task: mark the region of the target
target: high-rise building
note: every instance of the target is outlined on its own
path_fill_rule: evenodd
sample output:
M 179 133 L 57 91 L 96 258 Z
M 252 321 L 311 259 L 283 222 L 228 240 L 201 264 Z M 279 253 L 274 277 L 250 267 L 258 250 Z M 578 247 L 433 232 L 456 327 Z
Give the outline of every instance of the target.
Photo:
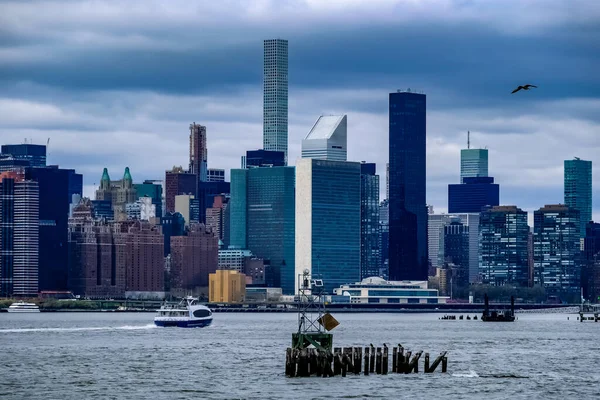
M 479 225 L 480 235 L 480 275 L 483 283 L 498 286 L 509 284 L 524 286 L 528 286 L 528 253 L 527 248 L 529 229 L 527 222 L 527 212 L 520 209 L 515 206 L 494 206 L 481 213 Z
M 389 163 L 390 162 L 386 163 L 386 200 L 389 200 Z
M 171 252 L 171 238 L 174 236 L 183 236 L 185 233 L 185 218 L 179 213 L 175 212 L 173 213 L 168 213 L 161 218 L 161 222 L 162 230 L 164 241 L 164 257 L 167 257 Z
M 196 174 L 184 171 L 182 167 L 173 167 L 172 171 L 166 171 L 165 178 L 165 212 L 170 213 L 175 212 L 175 196 L 185 194 L 197 195 L 198 189 L 198 178 Z
M 192 195 L 176 195 L 175 198 L 175 212 L 180 213 L 184 218 L 186 226 L 192 223 L 199 223 L 200 214 L 199 201 Z
M 560 296 L 568 296 L 572 299 L 578 298 L 581 286 L 581 278 L 580 217 L 579 210 L 563 205 L 547 205 L 534 212 L 534 284 L 542 285 L 545 289 L 547 294 L 552 294 Z
M 152 203 L 155 207 L 155 214 L 158 218 L 163 216 L 163 208 L 162 204 L 163 198 L 163 181 L 159 180 L 146 180 L 141 184 L 135 184 L 133 185 L 139 198 L 148 197 L 152 199 Z
M 251 251 L 246 249 L 223 249 L 218 251 L 218 268 L 220 269 L 235 270 L 244 273 L 245 259 L 254 257 Z
M 225 180 L 225 170 L 223 169 L 208 168 L 207 173 L 207 182 L 224 182 Z
M 271 150 L 273 151 L 258 149 L 260 150 L 250 150 L 246 152 L 246 156 L 243 158 L 243 162 L 242 169 L 248 168 L 259 167 L 267 167 L 286 166 L 285 152 Z
M 302 274 L 306 268 L 314 275 L 323 278 L 325 293 L 333 293 L 333 288 L 338 288 L 344 283 L 360 281 L 361 203 L 361 164 L 357 162 L 346 162 L 311 159 L 299 159 L 296 168 L 296 214 L 295 245 L 296 262 L 293 280 L 297 291 L 297 276 Z
M 390 219 L 389 226 L 389 280 L 411 280 L 426 281 L 428 276 L 427 235 L 426 180 L 426 95 L 414 93 L 409 90 L 389 94 L 389 153 L 390 175 L 389 212 Z
M 26 166 L 37 167 L 46 167 L 46 155 L 47 147 L 44 145 L 26 144 L 6 145 L 2 145 L 0 153 L 2 155 L 10 155 L 13 159 L 26 161 L 29 164 Z
M 264 102 L 263 109 L 263 149 L 268 150 L 283 151 L 285 155 L 285 165 L 287 165 L 288 135 L 288 41 L 281 39 L 271 39 L 269 40 L 264 40 L 264 56 L 263 89 Z
M 111 181 L 107 168 L 104 168 L 99 187 L 96 191 L 96 200 L 106 201 L 110 200 L 113 213 L 113 219 L 118 221 L 127 219 L 126 204 L 133 203 L 138 199 L 137 191 L 133 184 L 133 181 L 128 167 L 126 167 L 122 179 L 117 181 Z
M 190 135 L 189 139 L 190 141 L 189 168 L 188 172 L 197 175 L 199 181 L 203 182 L 207 181 L 208 173 L 207 168 L 207 140 L 206 127 L 195 123 L 190 124 Z
M 463 213 L 459 214 L 428 214 L 428 246 L 429 262 L 432 268 L 441 268 L 446 258 L 445 251 L 445 244 L 444 227 L 450 223 L 454 219 L 460 221 L 464 226 L 468 227 L 469 243 L 469 282 L 473 283 L 477 282 L 479 275 L 479 221 L 480 217 L 479 213 Z
M 295 219 L 295 199 L 294 191 L 295 171 L 294 167 L 274 167 L 270 168 L 231 169 L 231 197 L 227 210 L 230 216 L 230 232 L 229 245 L 238 249 L 248 249 L 255 255 L 269 262 L 273 272 L 273 284 L 282 288 L 284 293 L 291 294 L 294 289 L 294 277 L 295 249 L 294 245 Z
M 39 277 L 38 285 L 40 291 L 62 291 L 67 290 L 68 282 L 68 223 L 69 213 L 73 192 L 77 189 L 81 194 L 82 176 L 69 169 L 61 169 L 56 166 L 50 166 L 43 168 L 26 168 L 26 178 L 37 182 L 39 189 Z
M 213 273 L 217 270 L 218 262 L 218 238 L 201 224 L 191 224 L 185 236 L 175 236 L 171 237 L 171 287 L 177 289 L 182 289 L 188 291 L 208 287 L 209 283 L 209 274 Z
M 37 182 L 23 179 L 9 172 L 0 173 L 0 297 L 28 297 L 37 296 L 38 290 L 39 256 L 39 188 Z
M 197 198 L 199 202 L 199 219 L 200 223 L 206 223 L 206 210 L 213 205 L 215 196 L 222 195 L 228 195 L 230 192 L 230 183 L 222 181 L 220 182 L 200 182 L 198 189 L 198 194 Z
M 335 161 L 347 161 L 347 115 L 322 115 L 317 120 L 307 135 L 302 142 L 302 158 L 310 158 Z
M 211 230 L 219 239 L 219 240 L 223 241 L 225 232 L 224 227 L 224 214 L 229 202 L 230 196 L 222 195 L 216 195 L 214 199 L 212 207 L 206 209 L 206 225 L 207 229 Z
M 153 292 L 153 297 L 164 297 L 165 283 L 164 277 L 165 273 L 164 248 L 164 240 L 160 226 L 156 226 L 144 221 L 134 221 L 123 234 L 126 239 L 125 243 L 126 259 L 126 288 L 132 297 L 136 297 L 139 292 Z
M 586 233 L 584 241 L 583 256 L 582 286 L 584 293 L 584 298 L 595 303 L 600 302 L 600 223 L 589 222 L 586 227 Z
M 460 182 L 465 184 L 464 178 L 488 177 L 488 149 L 461 149 L 461 163 Z
M 372 163 L 361 163 L 361 173 L 360 177 L 361 181 L 361 241 L 361 259 L 360 263 L 361 273 L 361 280 L 368 277 L 376 276 L 380 276 L 381 261 L 379 201 L 379 177 L 376 173 L 376 164 Z
M 448 184 L 448 209 L 449 213 L 480 213 L 484 207 L 489 206 L 491 207 L 499 205 L 499 185 L 494 183 L 494 177 L 463 177 L 463 184 Z
M 469 244 L 469 226 L 462 223 L 459 218 L 453 218 L 449 224 L 444 227 L 444 264 L 450 263 L 453 267 L 452 275 L 453 279 L 453 284 L 463 288 L 469 285 L 469 269 L 470 265 Z
M 383 277 L 384 279 L 388 279 L 389 273 L 389 203 L 387 198 L 380 203 L 379 208 L 380 240 L 381 257 L 380 270 L 379 276 Z
M 574 160 L 564 160 L 564 201 L 566 205 L 579 211 L 580 215 L 580 237 L 584 237 L 587 223 L 592 220 L 592 162 L 583 160 L 576 157 Z

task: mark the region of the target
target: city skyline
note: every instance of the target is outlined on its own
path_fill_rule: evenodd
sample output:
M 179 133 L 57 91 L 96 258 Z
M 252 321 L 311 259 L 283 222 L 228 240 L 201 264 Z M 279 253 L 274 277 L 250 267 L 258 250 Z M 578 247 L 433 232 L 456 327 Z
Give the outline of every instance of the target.
M 348 114 L 348 160 L 376 162 L 378 171 L 384 171 L 387 158 L 387 93 L 410 86 L 428 93 L 427 138 L 427 204 L 434 204 L 436 212 L 447 211 L 446 185 L 460 180 L 460 149 L 466 146 L 466 132 L 470 129 L 472 147 L 489 147 L 491 174 L 502 187 L 500 204 L 515 204 L 531 214 L 544 204 L 563 202 L 563 161 L 576 156 L 593 162 L 594 188 L 600 187 L 597 134 L 600 125 L 596 114 L 599 79 L 573 59 L 561 57 L 567 46 L 591 66 L 594 62 L 590 45 L 574 33 L 591 22 L 566 11 L 563 15 L 549 11 L 543 23 L 521 19 L 534 2 L 516 2 L 497 16 L 491 15 L 500 9 L 490 5 L 481 6 L 487 13 L 483 23 L 472 23 L 474 6 L 449 4 L 457 13 L 452 21 L 428 5 L 420 23 L 406 22 L 419 11 L 409 5 L 385 1 L 374 16 L 378 38 L 382 32 L 398 33 L 414 27 L 415 43 L 374 43 L 374 36 L 351 31 L 326 34 L 320 46 L 310 46 L 310 36 L 321 32 L 315 23 L 335 11 L 339 16 L 333 25 L 358 19 L 366 4 L 358 2 L 346 7 L 300 4 L 294 17 L 275 3 L 261 11 L 242 5 L 237 30 L 212 43 L 184 32 L 195 20 L 184 4 L 171 11 L 182 20 L 175 28 L 151 6 L 145 11 L 180 40 L 160 39 L 138 24 L 125 24 L 139 12 L 117 9 L 115 27 L 100 21 L 87 27 L 99 46 L 82 46 L 69 40 L 69 35 L 82 29 L 74 21 L 88 20 L 95 10 L 75 7 L 55 24 L 46 24 L 45 12 L 34 12 L 45 5 L 6 4 L 8 11 L 57 35 L 49 44 L 59 49 L 52 60 L 24 45 L 10 48 L 0 69 L 4 91 L 0 116 L 0 129 L 5 143 L 22 143 L 24 138 L 43 145 L 50 136 L 49 163 L 76 169 L 86 177 L 84 195 L 92 197 L 105 166 L 114 171 L 130 166 L 138 181 L 161 178 L 173 165 L 187 165 L 187 125 L 196 120 L 207 126 L 211 167 L 228 170 L 239 166 L 239 158 L 247 149 L 262 148 L 262 64 L 263 40 L 279 36 L 289 41 L 289 165 L 296 165 L 303 137 L 320 114 Z M 112 60 L 128 66 L 134 60 L 124 53 L 136 47 L 135 56 L 147 56 L 148 69 L 132 75 L 131 68 L 107 68 L 99 57 L 106 51 L 112 54 Z M 456 18 L 470 24 L 458 32 L 466 44 L 450 53 L 442 47 L 444 34 Z M 355 52 L 370 60 L 378 59 L 378 67 L 348 62 L 339 45 L 351 39 Z M 486 53 L 478 60 L 466 49 L 479 43 L 478 35 L 485 38 L 498 56 Z M 509 96 L 511 88 L 525 80 L 538 84 L 540 90 Z M 398 58 L 418 45 L 440 54 L 444 67 L 425 50 L 413 54 L 407 63 Z M 8 20 L 0 18 L 18 45 L 27 35 Z M 258 30 L 249 16 L 253 10 L 259 22 L 280 15 L 276 25 Z M 306 17 L 310 30 L 301 35 L 291 22 L 299 15 Z M 519 59 L 518 55 L 528 53 L 542 65 L 553 63 L 559 66 L 544 69 L 534 67 L 539 63 Z M 433 19 L 440 23 L 427 39 L 418 37 Z M 593 196 L 592 219 L 600 220 L 600 196 Z M 158 63 L 150 54 L 172 52 L 169 63 Z M 570 40 L 554 42 L 558 49 L 538 46 L 561 35 Z M 507 66 L 496 68 L 499 58 L 516 53 Z M 511 43 L 515 36 L 523 43 L 517 50 Z M 32 31 L 30 39 L 34 41 L 44 33 Z M 205 60 L 200 67 L 192 61 L 199 56 Z M 222 31 L 223 27 L 208 26 L 207 30 Z M 70 81 L 60 78 L 67 73 L 74 77 Z M 153 163 L 146 162 L 148 152 L 153 155 Z M 127 34 L 142 32 L 141 39 Z M 505 20 L 517 28 L 508 30 Z M 211 15 L 220 16 L 217 6 Z M 591 6 L 588 14 L 598 13 Z M 575 132 L 573 138 L 564 131 Z

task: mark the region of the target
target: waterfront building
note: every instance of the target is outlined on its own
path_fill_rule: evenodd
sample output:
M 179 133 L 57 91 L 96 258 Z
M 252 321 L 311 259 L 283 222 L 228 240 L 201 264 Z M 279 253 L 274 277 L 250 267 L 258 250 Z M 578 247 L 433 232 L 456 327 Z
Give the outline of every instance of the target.
M 208 287 L 209 281 L 209 275 L 217 270 L 218 262 L 218 240 L 212 232 L 206 229 L 204 225 L 195 223 L 189 226 L 185 236 L 171 236 L 171 287 L 177 289 L 181 289 L 185 291 L 192 291 Z
M 322 115 L 317 120 L 307 135 L 302 142 L 302 158 L 310 158 L 335 161 L 347 161 L 347 115 Z
M 266 271 L 264 260 L 260 258 L 256 257 L 247 257 L 244 259 L 243 272 L 246 277 L 246 283 L 253 285 L 262 285 L 264 286 L 267 281 L 267 269 Z M 283 290 L 280 288 L 268 288 L 276 290 L 281 294 Z
M 214 303 L 239 303 L 244 301 L 246 290 L 245 275 L 239 272 L 232 270 L 218 270 L 210 274 L 209 281 L 209 302 Z
M 453 285 L 460 287 L 466 287 L 469 283 L 469 270 L 470 266 L 469 241 L 470 237 L 469 232 L 469 226 L 464 224 L 457 218 L 453 218 L 449 224 L 444 227 L 444 265 L 453 265 L 452 271 L 453 281 Z
M 495 206 L 499 205 L 499 185 L 494 183 L 494 177 L 462 177 L 463 184 L 448 184 L 448 209 L 449 213 L 480 213 L 485 206 Z
M 163 217 L 163 181 L 159 180 L 146 180 L 141 184 L 135 184 L 133 185 L 139 198 L 148 197 L 152 199 L 152 203 L 155 207 L 155 217 Z
M 579 210 L 560 204 L 555 205 L 547 205 L 534 212 L 534 284 L 542 285 L 545 289 L 547 294 L 551 294 L 559 296 L 570 296 L 573 300 L 579 297 L 581 285 L 581 258 L 580 235 L 580 215 Z
M 480 245 L 479 256 L 480 272 L 482 283 L 497 286 L 508 284 L 523 286 L 528 286 L 528 258 L 527 247 L 529 228 L 527 221 L 527 212 L 520 209 L 515 206 L 494 206 L 481 213 L 479 224 Z
M 334 296 L 331 296 L 331 302 L 342 302 L 354 304 L 443 304 L 447 302 L 448 297 L 438 296 L 438 290 L 434 289 L 428 289 L 428 281 L 387 281 L 378 277 L 368 277 L 359 282 L 340 285 L 340 287 L 334 289 Z
M 287 165 L 288 135 L 288 41 L 281 39 L 264 40 L 263 93 L 264 98 L 263 109 L 263 149 L 268 150 L 283 151 L 285 156 L 285 165 Z
M 16 173 L 4 172 L 0 174 L 0 297 L 35 297 L 38 293 L 39 258 L 39 221 L 39 187 L 37 182 L 24 179 Z
M 245 300 L 249 302 L 277 302 L 281 301 L 282 297 L 282 292 L 281 288 L 261 287 L 253 286 L 246 286 Z
M 244 272 L 244 267 L 246 258 L 250 258 L 254 256 L 251 251 L 246 249 L 238 249 L 233 248 L 229 249 L 225 249 L 219 250 L 218 255 L 218 269 L 228 269 L 235 270 L 239 272 Z
M 125 238 L 126 264 L 126 296 L 135 298 L 142 297 L 164 298 L 165 285 L 164 274 L 165 270 L 164 251 L 164 240 L 160 226 L 156 226 L 144 221 L 134 221 L 128 225 L 122 224 L 122 234 Z
M 388 279 L 389 274 L 388 270 L 389 266 L 389 203 L 387 198 L 380 203 L 379 210 L 380 215 L 379 217 L 380 239 L 381 259 L 379 272 L 378 276 Z
M 188 172 L 197 176 L 199 182 L 206 182 L 208 177 L 207 164 L 207 140 L 206 127 L 198 124 L 194 123 L 189 126 L 190 131 L 189 142 L 190 140 L 189 149 L 189 168 Z
M 389 275 L 391 280 L 426 280 L 428 275 L 427 236 L 426 181 L 426 95 L 408 91 L 389 93 L 389 154 L 390 174 L 389 213 L 390 217 L 389 228 Z
M 564 203 L 569 207 L 578 210 L 580 214 L 580 236 L 584 238 L 587 223 L 592 220 L 592 162 L 583 160 L 576 157 L 574 160 L 564 160 Z
M 465 183 L 464 178 L 488 177 L 488 149 L 461 149 L 460 183 Z
M 225 170 L 223 169 L 208 168 L 207 173 L 207 182 L 224 182 L 225 180 Z
M 296 168 L 296 188 L 295 271 L 294 276 L 289 278 L 294 281 L 296 294 L 298 290 L 297 276 L 302 274 L 305 269 L 309 270 L 313 276 L 319 276 L 324 282 L 325 293 L 332 293 L 333 289 L 345 283 L 360 280 L 361 204 L 360 178 L 361 172 L 361 164 L 357 162 L 347 162 L 310 159 L 299 159 Z
M 583 254 L 582 252 L 583 259 L 582 284 L 584 298 L 595 303 L 600 303 L 600 223 L 595 223 L 591 220 L 586 227 L 586 233 L 584 241 Z
M 376 164 L 372 163 L 361 163 L 361 173 L 360 177 L 361 181 L 361 234 L 360 275 L 361 279 L 372 276 L 380 276 L 381 260 L 381 249 L 379 205 L 379 177 L 376 173 Z
M 468 228 L 469 244 L 469 283 L 474 283 L 478 281 L 479 275 L 479 225 L 480 213 L 460 213 L 456 214 L 428 214 L 428 246 L 429 262 L 432 269 L 443 267 L 445 259 L 445 242 L 444 229 L 453 219 L 457 219 L 461 223 Z
M 234 248 L 250 250 L 257 257 L 268 260 L 273 271 L 273 286 L 282 287 L 285 293 L 293 293 L 295 280 L 294 276 L 295 250 L 294 244 L 295 220 L 295 196 L 294 192 L 295 172 L 295 167 L 265 167 L 263 168 L 237 169 L 231 170 L 231 197 L 227 210 L 230 221 L 230 230 L 229 245 Z
M 2 145 L 0 149 L 0 155 L 5 157 L 9 156 L 14 160 L 18 160 L 26 162 L 27 164 L 21 166 L 38 167 L 46 167 L 47 155 L 47 147 L 48 146 L 24 143 L 26 144 Z
M 183 167 L 173 167 L 172 171 L 166 171 L 165 176 L 165 211 L 170 213 L 175 212 L 175 196 L 183 194 L 193 195 L 197 195 L 198 189 L 198 179 L 197 175 L 183 170 Z

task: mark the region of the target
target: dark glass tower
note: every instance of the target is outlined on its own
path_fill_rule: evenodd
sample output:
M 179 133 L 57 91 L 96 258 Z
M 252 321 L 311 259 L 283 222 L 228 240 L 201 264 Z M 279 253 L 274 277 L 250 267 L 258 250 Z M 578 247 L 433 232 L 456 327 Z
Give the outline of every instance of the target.
M 426 182 L 426 96 L 422 94 L 398 91 L 389 95 L 389 184 L 390 188 L 389 201 L 389 280 L 428 280 L 427 231 Z

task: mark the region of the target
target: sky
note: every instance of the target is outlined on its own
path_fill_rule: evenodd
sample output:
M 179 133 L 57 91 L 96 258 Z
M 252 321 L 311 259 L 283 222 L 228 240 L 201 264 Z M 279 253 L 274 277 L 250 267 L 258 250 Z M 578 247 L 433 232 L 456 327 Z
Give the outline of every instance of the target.
M 289 158 L 292 165 L 300 155 L 301 141 L 320 114 L 348 114 L 348 160 L 376 162 L 385 196 L 385 164 L 388 158 L 388 93 L 401 89 L 419 90 L 427 94 L 427 201 L 438 212 L 447 211 L 447 184 L 459 182 L 461 148 L 466 148 L 467 131 L 471 131 L 471 147 L 489 148 L 489 172 L 500 185 L 500 204 L 514 204 L 528 211 L 563 201 L 563 161 L 576 156 L 593 162 L 593 219 L 600 221 L 600 2 L 595 0 L 341 0 L 101 1 L 0 1 L 0 143 L 49 143 L 48 162 L 84 173 L 85 195 L 92 196 L 106 166 L 113 179 L 119 179 L 128 165 L 135 181 L 164 178 L 164 170 L 188 165 L 189 124 L 195 122 L 207 126 L 209 168 L 237 169 L 246 150 L 262 148 L 262 55 L 264 39 L 281 38 L 289 40 Z M 529 82 L 540 88 L 511 95 L 512 88 Z

